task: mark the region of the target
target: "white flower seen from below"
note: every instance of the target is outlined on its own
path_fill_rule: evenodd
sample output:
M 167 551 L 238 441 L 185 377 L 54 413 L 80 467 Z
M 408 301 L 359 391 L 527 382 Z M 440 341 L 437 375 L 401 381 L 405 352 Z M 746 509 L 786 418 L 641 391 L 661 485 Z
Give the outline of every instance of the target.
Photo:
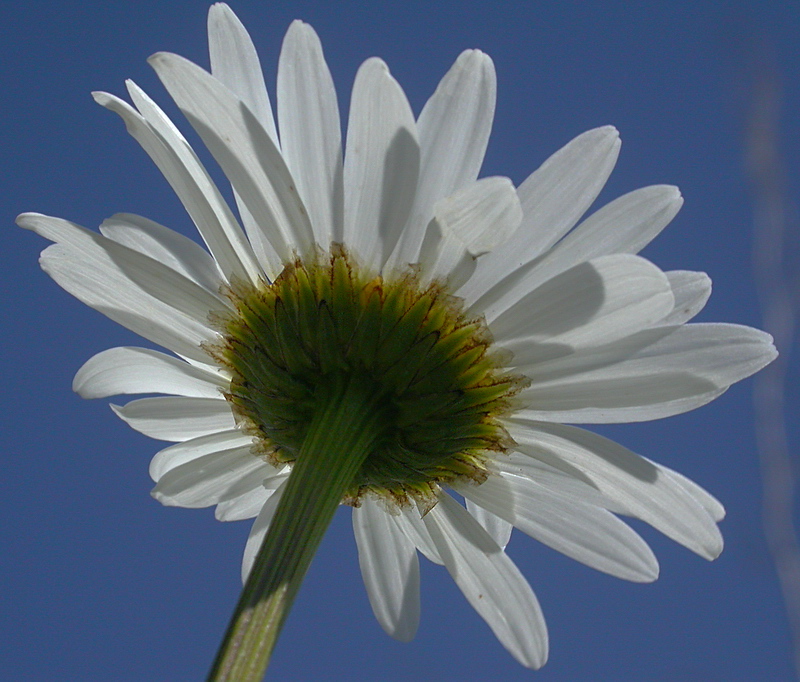
M 524 666 L 539 668 L 547 659 L 547 630 L 535 595 L 504 549 L 514 528 L 597 570 L 640 583 L 658 577 L 657 558 L 620 516 L 638 518 L 708 560 L 721 552 L 722 504 L 689 479 L 574 424 L 633 422 L 672 416 L 707 403 L 776 357 L 769 335 L 746 326 L 690 323 L 711 294 L 705 273 L 662 270 L 637 254 L 673 219 L 683 202 L 675 186 L 651 186 L 628 193 L 584 218 L 614 167 L 621 146 L 616 129 L 606 126 L 583 133 L 553 155 L 516 189 L 508 178 L 479 176 L 495 109 L 495 75 L 491 59 L 476 49 L 461 54 L 417 117 L 383 61 L 368 59 L 357 72 L 343 144 L 336 93 L 315 31 L 294 21 L 284 39 L 278 67 L 276 121 L 252 41 L 229 7 L 217 3 L 209 13 L 210 73 L 175 54 L 157 53 L 149 62 L 233 186 L 238 218 L 173 122 L 136 84 L 127 82 L 132 105 L 108 93 L 95 93 L 96 101 L 119 116 L 177 193 L 207 248 L 146 218 L 120 213 L 102 223 L 99 234 L 61 219 L 28 213 L 18 223 L 54 242 L 41 255 L 42 268 L 72 295 L 172 354 L 144 348 L 112 348 L 91 358 L 75 376 L 74 389 L 87 399 L 123 394 L 160 394 L 113 408 L 133 429 L 173 444 L 157 453 L 151 464 L 155 498 L 167 505 L 215 508 L 221 522 L 255 518 L 244 553 L 241 576 L 247 580 L 271 526 L 291 498 L 314 504 L 315 492 L 301 484 L 300 468 L 337 489 L 333 505 L 350 504 L 363 578 L 375 616 L 389 635 L 406 642 L 415 637 L 420 611 L 418 555 L 443 566 L 509 652 Z M 347 443 L 327 460 L 311 460 L 333 435 Z M 285 537 L 306 537 L 295 526 Z

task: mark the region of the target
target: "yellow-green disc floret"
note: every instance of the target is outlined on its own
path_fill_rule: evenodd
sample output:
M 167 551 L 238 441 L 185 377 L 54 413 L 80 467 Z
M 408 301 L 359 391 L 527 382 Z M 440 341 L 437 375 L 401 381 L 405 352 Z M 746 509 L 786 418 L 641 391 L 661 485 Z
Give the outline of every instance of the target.
M 238 286 L 230 294 L 236 312 L 217 321 L 225 340 L 211 352 L 233 375 L 227 398 L 248 432 L 256 436 L 261 450 L 276 464 L 295 462 L 321 396 L 331 394 L 330 387 L 338 382 L 357 382 L 370 398 L 370 408 L 380 411 L 380 436 L 360 468 L 344 500 L 353 504 L 368 490 L 405 504 L 409 498 L 430 499 L 440 485 L 461 477 L 481 481 L 486 477 L 486 452 L 504 450 L 508 439 L 498 419 L 509 408 L 509 398 L 520 388 L 519 378 L 501 371 L 490 350 L 491 338 L 483 320 L 468 320 L 459 301 L 435 283 L 422 287 L 414 271 L 390 280 L 361 271 L 340 247 L 334 247 L 331 254 L 310 264 L 298 261 L 288 265 L 272 284 Z

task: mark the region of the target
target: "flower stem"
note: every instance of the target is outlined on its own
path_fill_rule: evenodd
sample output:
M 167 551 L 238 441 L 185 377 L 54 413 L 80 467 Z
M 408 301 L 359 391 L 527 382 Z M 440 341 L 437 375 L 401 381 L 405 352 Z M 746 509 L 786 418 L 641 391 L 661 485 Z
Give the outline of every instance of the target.
M 356 474 L 380 435 L 383 415 L 377 407 L 375 391 L 371 383 L 356 376 L 335 378 L 321 385 L 315 396 L 317 406 L 307 434 L 287 481 L 273 518 L 248 578 L 208 678 L 209 682 L 258 682 L 262 679 L 281 629 L 317 548 L 344 494 L 351 488 Z

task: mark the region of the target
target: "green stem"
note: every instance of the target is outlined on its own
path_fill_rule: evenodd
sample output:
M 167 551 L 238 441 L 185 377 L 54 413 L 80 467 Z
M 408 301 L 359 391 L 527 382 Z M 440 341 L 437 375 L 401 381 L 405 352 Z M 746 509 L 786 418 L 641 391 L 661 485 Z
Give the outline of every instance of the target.
M 352 377 L 328 383 L 318 391 L 318 406 L 299 454 L 286 483 L 274 516 L 246 583 L 208 678 L 209 682 L 258 682 L 262 679 L 282 626 L 318 546 L 344 494 L 351 488 L 356 474 L 380 435 L 381 412 L 377 408 L 374 387 L 368 382 Z

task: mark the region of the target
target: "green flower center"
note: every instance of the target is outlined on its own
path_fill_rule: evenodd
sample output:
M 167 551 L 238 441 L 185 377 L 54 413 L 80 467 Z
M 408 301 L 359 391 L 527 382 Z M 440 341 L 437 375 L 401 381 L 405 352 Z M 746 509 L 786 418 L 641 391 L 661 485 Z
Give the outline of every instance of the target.
M 379 434 L 343 501 L 356 505 L 360 496 L 371 491 L 405 505 L 410 499 L 432 501 L 440 485 L 462 478 L 485 481 L 488 452 L 505 450 L 509 439 L 498 419 L 509 409 L 509 399 L 520 387 L 521 379 L 503 372 L 490 351 L 491 338 L 483 320 L 467 319 L 459 300 L 449 295 L 439 283 L 422 286 L 413 271 L 389 281 L 355 267 L 341 247 L 333 247 L 332 255 L 308 264 L 298 261 L 288 265 L 272 284 L 238 286 L 229 294 L 236 312 L 217 321 L 225 340 L 211 352 L 233 375 L 227 397 L 245 429 L 256 437 L 259 449 L 274 464 L 295 462 L 323 396 L 333 395 L 332 386 L 357 383 L 379 415 Z

